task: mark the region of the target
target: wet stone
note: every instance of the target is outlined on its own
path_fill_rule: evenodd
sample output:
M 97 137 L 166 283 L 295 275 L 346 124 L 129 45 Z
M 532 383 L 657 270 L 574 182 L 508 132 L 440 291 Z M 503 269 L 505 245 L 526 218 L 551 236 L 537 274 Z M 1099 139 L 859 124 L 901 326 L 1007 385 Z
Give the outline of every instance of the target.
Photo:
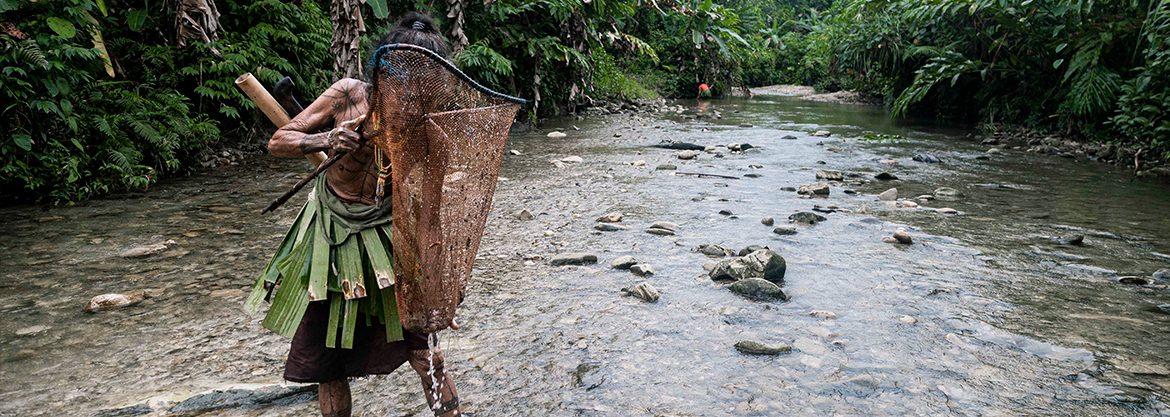
M 893 235 L 897 242 L 904 244 L 912 244 L 912 239 L 908 232 L 903 228 L 898 228 Z
M 844 180 L 844 175 L 841 171 L 827 170 L 818 170 L 816 174 L 816 178 L 826 180 L 840 181 Z
M 154 244 L 135 247 L 122 252 L 120 256 L 124 258 L 136 258 L 145 257 L 165 251 L 177 243 L 173 240 L 168 240 L 164 242 Z
M 766 249 L 761 249 L 745 256 L 722 260 L 708 273 L 712 280 L 719 281 L 739 281 L 758 278 L 777 284 L 783 283 L 786 267 L 786 260 L 776 252 Z
M 580 265 L 596 263 L 597 261 L 597 256 L 589 253 L 561 253 L 563 254 L 558 254 L 552 257 L 549 262 L 551 266 L 574 265 Z
M 273 403 L 303 394 L 306 400 L 311 398 L 317 389 L 317 385 L 302 385 L 280 386 L 274 385 L 253 389 L 244 389 L 218 390 L 208 393 L 196 395 L 176 405 L 168 411 L 173 414 L 197 415 L 230 408 L 253 408 Z
M 951 208 L 939 208 L 935 210 L 937 211 L 936 212 L 943 214 L 958 214 L 958 210 Z
M 734 213 L 729 210 L 724 209 L 719 211 L 718 214 L 726 216 L 730 216 Z
M 1163 281 L 1170 280 L 1170 267 L 1165 269 L 1161 269 L 1153 273 L 1151 277 L 1156 280 L 1161 280 Z
M 18 336 L 26 336 L 33 335 L 45 332 L 51 329 L 51 326 L 41 325 L 35 325 L 33 326 L 27 327 L 16 330 L 15 333 Z
M 827 348 L 822 344 L 814 340 L 802 337 L 795 340 L 792 346 L 799 351 L 813 355 L 821 355 L 827 352 Z
M 882 172 L 880 173 L 875 175 L 874 178 L 880 180 L 896 180 L 899 178 L 893 174 L 886 172 Z
M 804 185 L 800 186 L 796 193 L 802 195 L 817 195 L 826 196 L 830 194 L 830 187 L 828 183 L 820 183 L 814 184 Z
M 654 286 L 646 282 L 643 282 L 621 290 L 624 295 L 635 297 L 651 303 L 657 302 L 660 298 L 660 293 Z
M 93 414 L 93 417 L 134 417 L 148 414 L 154 411 L 148 404 L 138 404 L 131 406 L 118 408 L 102 409 Z
M 794 235 L 798 232 L 795 226 L 788 225 L 782 225 L 774 228 L 772 233 L 779 235 Z
M 737 281 L 728 287 L 730 291 L 737 294 L 748 298 L 764 300 L 776 299 L 777 300 L 787 300 L 787 297 L 779 286 L 761 278 L 751 278 L 746 280 Z
M 711 257 L 716 257 L 733 256 L 736 254 L 731 250 L 718 245 L 708 244 L 703 244 L 692 249 L 692 251 L 698 252 Z
M 766 226 L 772 226 L 774 223 L 774 218 L 772 217 L 763 217 L 765 218 L 761 219 L 761 224 L 765 225 Z
M 956 189 L 948 187 L 942 187 L 935 190 L 933 196 L 954 197 L 959 197 L 963 196 L 963 193 Z
M 546 137 L 553 138 L 563 138 L 567 136 L 565 133 L 557 131 L 552 131 L 554 132 L 549 132 Z
M 791 192 L 797 191 L 798 190 L 794 187 L 783 187 L 779 189 L 782 191 Z
M 660 164 L 654 169 L 659 170 L 676 170 L 677 166 L 670 164 Z
M 625 227 L 613 224 L 607 223 L 599 223 L 594 226 L 596 230 L 605 232 L 612 231 L 622 231 L 627 230 Z
M 1074 234 L 1075 235 L 1064 236 L 1057 239 L 1058 243 L 1062 245 L 1082 245 L 1084 241 L 1084 235 Z
M 669 236 L 677 234 L 674 231 L 666 229 L 652 227 L 647 229 L 646 228 L 646 233 L 662 236 Z
M 916 318 L 908 315 L 903 315 L 899 317 L 899 322 L 903 323 L 904 324 L 915 324 L 919 321 Z
M 735 343 L 734 347 L 739 351 L 747 354 L 764 355 L 774 355 L 791 352 L 792 347 L 784 343 L 768 344 L 762 342 L 751 340 L 746 340 Z
M 690 160 L 697 159 L 700 154 L 700 151 L 692 150 L 685 150 L 677 153 L 676 155 L 678 159 L 683 160 Z
M 786 140 L 795 140 L 799 139 L 795 136 L 791 135 L 786 135 L 782 137 L 781 138 L 781 139 Z
M 669 230 L 670 231 L 676 232 L 680 230 L 680 226 L 671 222 L 661 221 L 655 223 L 650 226 L 650 228 Z
M 831 136 L 831 132 L 824 130 L 818 130 L 811 134 L 812 136 L 819 137 L 827 137 Z
M 620 256 L 612 260 L 609 265 L 610 267 L 618 269 L 628 269 L 637 263 L 636 259 L 632 256 L 627 255 L 623 256 Z
M 629 270 L 636 275 L 641 276 L 648 276 L 654 274 L 654 270 L 652 266 L 648 264 L 643 263 L 641 264 L 637 264 L 630 266 Z
M 827 220 L 825 217 L 809 212 L 799 212 L 793 214 L 789 216 L 789 220 L 795 223 L 801 224 L 814 225 L 819 222 Z
M 926 163 L 939 163 L 942 161 L 937 157 L 930 154 L 915 154 L 912 159 L 915 161 Z
M 813 310 L 808 313 L 810 316 L 823 319 L 834 319 L 838 316 L 836 314 L 830 311 L 824 310 Z
M 1146 278 L 1142 277 L 1134 276 L 1124 276 L 1118 278 L 1117 281 L 1118 283 L 1126 285 L 1130 285 L 1143 286 L 1148 284 L 1149 282 Z
M 751 253 L 760 250 L 767 249 L 759 245 L 750 245 L 738 251 L 738 256 L 746 256 Z
M 892 188 L 878 194 L 877 198 L 882 201 L 896 201 L 898 192 L 897 188 Z
M 604 223 L 615 223 L 620 222 L 623 218 L 623 214 L 619 212 L 612 212 L 614 213 L 609 213 L 599 217 L 596 221 Z
M 104 294 L 93 297 L 85 308 L 86 312 L 97 312 L 121 308 L 133 305 L 138 303 L 145 299 L 145 291 L 139 290 L 121 294 Z
M 560 159 L 560 162 L 569 163 L 580 163 L 584 162 L 583 158 L 579 156 L 570 156 Z

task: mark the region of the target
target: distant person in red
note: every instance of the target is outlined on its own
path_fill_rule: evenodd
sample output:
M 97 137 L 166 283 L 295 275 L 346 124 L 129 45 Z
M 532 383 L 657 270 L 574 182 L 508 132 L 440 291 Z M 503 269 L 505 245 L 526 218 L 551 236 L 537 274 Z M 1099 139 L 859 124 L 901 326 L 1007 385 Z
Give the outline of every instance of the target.
M 699 93 L 697 98 L 710 98 L 712 94 L 709 86 L 703 81 L 698 87 Z

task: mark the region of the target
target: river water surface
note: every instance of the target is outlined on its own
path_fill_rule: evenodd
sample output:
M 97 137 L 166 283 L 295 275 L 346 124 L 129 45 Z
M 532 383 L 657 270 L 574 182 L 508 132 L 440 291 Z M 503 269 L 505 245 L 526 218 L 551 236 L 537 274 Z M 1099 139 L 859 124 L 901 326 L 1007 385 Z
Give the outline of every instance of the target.
M 492 214 L 460 318 L 463 330 L 442 332 L 441 341 L 466 410 L 480 416 L 939 415 L 1167 415 L 1170 395 L 1170 316 L 1156 307 L 1170 303 L 1165 281 L 1129 286 L 1116 282 L 1121 276 L 1145 276 L 1170 265 L 1170 186 L 1133 179 L 1125 170 L 1094 162 L 1033 155 L 1015 149 L 981 160 L 985 149 L 965 129 L 893 124 L 882 108 L 805 102 L 786 97 L 759 96 L 752 100 L 678 102 L 686 111 L 552 120 L 537 131 L 513 134 L 508 147 L 522 152 L 505 160 Z M 161 183 L 142 193 L 124 194 L 63 207 L 7 207 L 0 210 L 5 222 L 0 245 L 0 415 L 90 415 L 108 409 L 146 404 L 157 414 L 192 394 L 239 385 L 280 383 L 288 340 L 269 333 L 242 312 L 243 297 L 299 208 L 292 203 L 265 217 L 257 211 L 308 171 L 304 161 L 263 158 Z M 768 246 L 787 258 L 786 303 L 744 300 L 703 275 L 707 257 L 690 249 L 700 244 Z M 357 416 L 428 415 L 417 376 L 405 366 L 393 375 L 354 382 Z M 316 412 L 312 394 L 302 394 L 271 403 L 218 410 L 213 415 L 306 416 Z M 680 162 L 671 151 L 646 147 L 666 139 L 709 145 L 751 143 L 753 150 Z M 768 215 L 781 223 L 792 213 L 831 205 L 843 209 L 789 237 L 777 235 L 759 221 Z M 92 296 L 146 289 L 151 298 L 129 308 L 92 314 L 81 311 Z M 815 183 L 819 168 L 857 174 L 833 185 L 827 199 L 805 199 L 781 188 Z M 950 186 L 963 194 L 905 209 L 873 197 L 893 186 L 904 199 Z M 793 345 L 793 352 L 772 357 L 740 354 L 732 345 L 748 339 Z M 656 274 L 645 279 L 607 267 L 609 261 L 623 254 L 653 265 Z M 560 252 L 591 252 L 601 260 L 594 266 L 551 267 L 546 260 Z M 620 294 L 619 289 L 644 281 L 660 289 L 663 298 L 653 305 Z M 170 250 L 144 258 L 121 258 L 127 248 L 173 240 Z M 625 231 L 597 232 L 594 218 L 611 211 L 623 212 Z M 678 236 L 655 236 L 642 231 L 656 220 L 680 224 Z M 915 244 L 898 246 L 879 241 L 900 226 L 909 230 Z M 697 177 L 654 168 L 668 162 L 682 171 L 721 174 L 739 179 Z M 904 141 L 859 140 L 867 133 L 905 136 Z M 1060 245 L 1059 237 L 1085 235 L 1081 246 Z M 574 155 L 585 161 L 557 167 L 548 161 Z M 943 164 L 913 162 L 918 153 L 934 154 Z M 524 208 L 537 216 L 526 222 L 514 216 Z M 833 311 L 835 318 L 813 318 L 812 310 Z M 546 138 L 553 128 L 565 129 L 567 138 Z M 873 180 L 883 170 L 898 180 Z M 960 212 L 949 216 L 932 210 L 945 207 Z

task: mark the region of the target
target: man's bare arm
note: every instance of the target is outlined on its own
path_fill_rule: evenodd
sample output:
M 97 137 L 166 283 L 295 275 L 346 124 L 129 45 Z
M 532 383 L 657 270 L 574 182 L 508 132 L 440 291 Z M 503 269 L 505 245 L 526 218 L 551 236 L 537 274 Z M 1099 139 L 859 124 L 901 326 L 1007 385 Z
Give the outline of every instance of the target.
M 311 153 L 333 149 L 351 151 L 360 146 L 361 137 L 350 131 L 330 131 L 319 133 L 312 133 L 333 127 L 337 120 L 350 120 L 358 116 L 354 98 L 355 89 L 365 88 L 365 83 L 352 79 L 344 79 L 337 82 L 285 126 L 279 129 L 269 141 L 269 150 L 272 155 L 282 157 L 296 157 Z

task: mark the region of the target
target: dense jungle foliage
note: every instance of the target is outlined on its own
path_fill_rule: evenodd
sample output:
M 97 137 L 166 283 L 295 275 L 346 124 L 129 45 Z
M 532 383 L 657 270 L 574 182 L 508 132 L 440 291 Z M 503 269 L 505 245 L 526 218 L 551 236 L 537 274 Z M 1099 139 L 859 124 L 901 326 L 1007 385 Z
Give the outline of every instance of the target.
M 910 115 L 947 118 L 970 122 L 1017 124 L 1121 144 L 1144 163 L 1170 162 L 1170 79 L 1170 0 L 1111 2 L 1072 0 L 727 0 L 501 0 L 437 2 L 370 0 L 362 6 L 367 26 L 366 49 L 391 24 L 392 15 L 415 9 L 435 15 L 457 51 L 452 59 L 471 76 L 496 89 L 534 100 L 524 118 L 570 113 L 599 101 L 694 96 L 703 81 L 719 96 L 747 87 L 777 84 L 812 84 L 823 90 L 851 89 L 886 101 L 895 117 Z M 328 0 L 218 0 L 218 39 L 180 45 L 176 0 L 0 0 L 0 160 L 0 194 L 9 199 L 67 202 L 115 191 L 143 189 L 161 176 L 187 173 L 225 146 L 259 149 L 272 128 L 232 83 L 238 75 L 250 71 L 268 86 L 283 76 L 292 76 L 306 103 L 333 81 Z

